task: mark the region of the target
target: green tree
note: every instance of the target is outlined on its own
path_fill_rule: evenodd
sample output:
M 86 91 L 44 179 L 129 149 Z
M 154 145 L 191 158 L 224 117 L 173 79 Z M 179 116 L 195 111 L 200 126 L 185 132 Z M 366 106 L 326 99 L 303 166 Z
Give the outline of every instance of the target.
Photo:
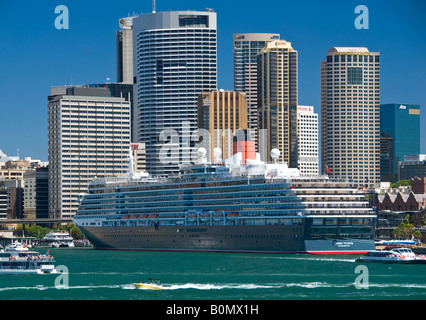
M 77 240 L 81 240 L 85 238 L 83 234 L 78 228 L 77 226 L 73 225 L 70 230 L 70 234 L 71 233 L 73 238 Z
M 38 225 L 34 225 L 36 226 L 32 226 L 27 229 L 26 230 L 26 235 L 32 237 L 36 237 L 41 239 L 44 238 L 45 235 L 51 231 L 52 230 L 48 228 L 44 228 Z
M 409 215 L 406 215 L 401 223 L 398 227 L 393 230 L 393 236 L 397 238 L 399 238 L 410 239 L 413 235 L 415 231 L 414 230 L 414 225 L 409 222 Z
M 400 180 L 395 183 L 392 183 L 390 184 L 391 188 L 397 188 L 401 186 L 410 186 L 411 184 L 410 180 Z

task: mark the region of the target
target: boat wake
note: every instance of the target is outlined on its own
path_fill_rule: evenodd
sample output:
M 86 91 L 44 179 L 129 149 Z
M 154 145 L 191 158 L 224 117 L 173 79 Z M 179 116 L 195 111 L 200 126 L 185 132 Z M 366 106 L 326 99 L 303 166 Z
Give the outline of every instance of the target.
M 197 290 L 221 290 L 232 289 L 243 290 L 266 289 L 294 288 L 298 287 L 307 289 L 326 288 L 349 288 L 354 287 L 354 283 L 343 283 L 339 284 L 323 282 L 302 282 L 300 283 L 288 283 L 266 284 L 210 284 L 192 283 L 168 285 L 164 285 L 164 290 L 186 290 L 190 289 Z M 392 283 L 378 284 L 370 283 L 370 287 L 375 288 L 409 288 L 426 289 L 426 285 L 418 284 L 402 284 Z M 148 288 L 135 288 L 132 284 L 128 284 L 121 287 L 124 289 L 132 289 L 153 290 Z
M 324 282 L 302 282 L 300 283 L 287 283 L 265 284 L 256 284 L 252 283 L 244 284 L 222 284 L 200 283 L 170 284 L 164 284 L 164 289 L 167 290 L 243 290 L 268 289 L 295 288 L 313 289 L 320 288 L 350 288 L 354 287 L 354 283 L 340 283 L 340 284 Z M 67 289 L 71 290 L 104 289 L 147 290 L 158 291 L 147 288 L 137 288 L 132 284 L 117 284 L 113 285 L 88 285 L 61 287 L 39 285 L 26 287 L 8 287 L 0 288 L 0 292 L 3 292 L 15 290 L 19 291 L 30 290 L 38 290 L 36 291 Z M 426 290 L 426 284 L 398 283 L 370 283 L 369 287 L 373 289 L 390 289 L 395 288 L 418 289 Z
M 324 282 L 304 282 L 302 283 L 289 283 L 267 284 L 210 284 L 192 283 L 169 285 L 164 285 L 164 290 L 185 290 L 189 289 L 202 290 L 216 290 L 233 289 L 242 290 L 265 289 L 274 289 L 294 287 L 314 288 L 323 287 L 337 287 L 333 284 L 328 284 Z M 134 285 L 125 285 L 122 289 L 135 289 Z M 148 288 L 141 288 L 147 290 L 151 290 Z
M 344 258 L 332 256 L 306 255 L 302 255 L 304 256 L 270 256 L 260 257 L 260 259 L 270 259 L 287 260 L 308 261 L 316 261 L 335 262 L 341 262 L 352 263 L 356 262 L 356 259 L 350 258 Z

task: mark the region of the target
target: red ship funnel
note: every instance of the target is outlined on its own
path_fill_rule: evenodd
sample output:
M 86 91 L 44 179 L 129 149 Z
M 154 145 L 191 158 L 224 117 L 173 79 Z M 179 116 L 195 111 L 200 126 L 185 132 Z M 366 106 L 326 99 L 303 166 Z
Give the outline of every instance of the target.
M 242 156 L 242 164 L 246 166 L 246 159 L 252 160 L 256 160 L 256 152 L 255 145 L 254 141 L 234 141 L 233 144 L 233 155 L 234 155 L 239 152 L 241 152 Z

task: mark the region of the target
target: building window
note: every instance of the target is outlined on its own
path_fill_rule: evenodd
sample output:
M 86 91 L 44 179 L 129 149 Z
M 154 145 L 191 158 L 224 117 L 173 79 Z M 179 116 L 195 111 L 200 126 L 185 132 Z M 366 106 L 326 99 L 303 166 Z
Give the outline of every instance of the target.
M 360 67 L 348 67 L 347 76 L 347 81 L 348 85 L 362 85 L 362 68 Z
M 194 27 L 208 27 L 208 16 L 188 15 L 180 15 L 179 18 L 179 26 L 182 27 L 187 27 L 185 26 Z

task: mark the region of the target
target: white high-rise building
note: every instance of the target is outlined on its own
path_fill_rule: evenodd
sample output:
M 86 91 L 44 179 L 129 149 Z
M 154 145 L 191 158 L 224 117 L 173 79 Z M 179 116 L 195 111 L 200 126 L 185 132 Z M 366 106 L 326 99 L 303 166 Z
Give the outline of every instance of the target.
M 371 186 L 380 181 L 380 52 L 370 52 L 366 47 L 334 47 L 328 50 L 325 60 L 321 62 L 321 146 L 322 172 L 326 173 L 331 171 L 334 177 L 348 178 L 360 186 Z
M 296 148 L 295 157 L 297 157 L 297 166 L 302 176 L 317 176 L 319 173 L 319 156 L 318 151 L 319 147 L 318 134 L 318 114 L 314 112 L 314 106 L 297 106 L 292 112 L 295 119 L 296 143 Z
M 69 218 L 74 215 L 78 207 L 78 196 L 86 192 L 91 179 L 121 175 L 127 171 L 127 160 L 130 148 L 130 103 L 123 98 L 110 97 L 108 89 L 103 88 L 61 87 L 52 88 L 48 103 L 49 157 L 49 216 L 55 218 Z
M 195 11 L 175 11 L 144 14 L 133 18 L 133 43 L 134 75 L 135 79 L 134 88 L 134 105 L 137 121 L 135 140 L 146 144 L 146 161 L 147 171 L 154 176 L 177 173 L 181 164 L 189 164 L 192 152 L 196 152 L 197 139 L 193 135 L 197 128 L 197 101 L 200 93 L 217 90 L 217 46 L 216 13 L 208 8 L 205 12 Z

